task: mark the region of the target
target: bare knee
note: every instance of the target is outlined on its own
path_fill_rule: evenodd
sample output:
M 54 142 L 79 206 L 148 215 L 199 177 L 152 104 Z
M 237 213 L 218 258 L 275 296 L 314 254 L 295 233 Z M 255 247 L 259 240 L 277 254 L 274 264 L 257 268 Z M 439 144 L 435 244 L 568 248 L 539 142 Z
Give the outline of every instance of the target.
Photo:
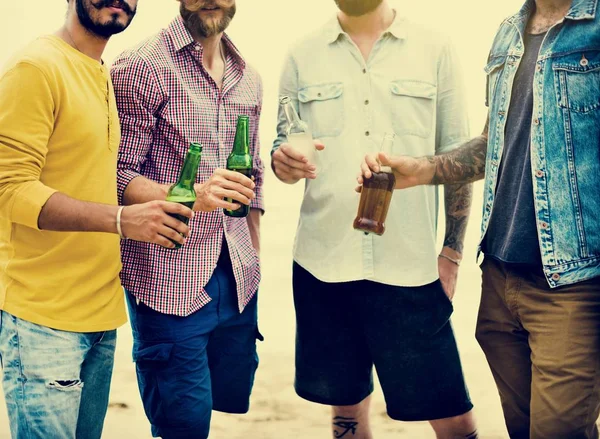
M 362 417 L 368 414 L 370 406 L 370 399 L 372 398 L 368 397 L 359 403 L 354 405 L 344 406 L 336 406 L 332 407 L 333 411 L 333 416 L 352 417 Z
M 474 416 L 472 411 L 458 416 L 447 418 L 430 421 L 438 439 L 474 439 L 478 438 Z

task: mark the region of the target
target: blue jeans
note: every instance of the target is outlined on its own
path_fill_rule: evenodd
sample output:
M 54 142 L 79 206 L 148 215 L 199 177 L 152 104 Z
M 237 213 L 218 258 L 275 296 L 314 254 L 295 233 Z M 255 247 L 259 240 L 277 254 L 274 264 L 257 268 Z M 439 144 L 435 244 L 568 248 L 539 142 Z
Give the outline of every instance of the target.
M 0 310 L 0 360 L 4 371 L 3 382 L 12 439 L 100 439 L 107 409 L 116 340 L 116 330 L 96 333 L 78 333 L 55 330 L 20 319 Z

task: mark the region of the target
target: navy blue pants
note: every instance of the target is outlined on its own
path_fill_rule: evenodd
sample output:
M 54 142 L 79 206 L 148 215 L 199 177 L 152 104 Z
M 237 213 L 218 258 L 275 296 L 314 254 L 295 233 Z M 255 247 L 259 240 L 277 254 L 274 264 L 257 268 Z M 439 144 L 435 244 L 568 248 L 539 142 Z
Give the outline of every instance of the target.
M 241 314 L 238 309 L 236 287 L 229 257 L 222 257 L 205 289 L 212 301 L 190 316 L 184 317 L 162 314 L 137 301 L 131 293 L 126 293 L 134 339 L 133 356 L 136 366 L 139 388 L 146 414 L 152 426 L 152 436 L 165 439 L 192 438 L 208 438 L 212 410 L 230 413 L 246 413 L 249 408 L 249 400 L 258 363 L 256 348 L 256 338 L 262 339 L 257 327 L 257 297 L 253 298 Z

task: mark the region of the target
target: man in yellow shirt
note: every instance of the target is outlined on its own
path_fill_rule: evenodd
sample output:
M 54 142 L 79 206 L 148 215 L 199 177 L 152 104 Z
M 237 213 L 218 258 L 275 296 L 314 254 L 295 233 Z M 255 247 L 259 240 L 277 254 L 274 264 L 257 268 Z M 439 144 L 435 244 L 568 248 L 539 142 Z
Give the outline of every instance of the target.
M 12 60 L 0 77 L 0 275 L 0 358 L 4 370 L 3 383 L 13 438 L 100 438 L 107 407 L 117 328 L 126 322 L 123 293 L 120 284 L 119 236 L 171 247 L 170 239 L 181 243 L 189 228 L 168 214 L 192 215 L 191 210 L 177 204 L 162 201 L 117 208 L 116 164 L 120 135 L 116 104 L 108 70 L 100 59 L 110 36 L 126 29 L 135 14 L 137 0 L 68 0 L 68 13 L 64 26 L 53 35 L 37 39 Z

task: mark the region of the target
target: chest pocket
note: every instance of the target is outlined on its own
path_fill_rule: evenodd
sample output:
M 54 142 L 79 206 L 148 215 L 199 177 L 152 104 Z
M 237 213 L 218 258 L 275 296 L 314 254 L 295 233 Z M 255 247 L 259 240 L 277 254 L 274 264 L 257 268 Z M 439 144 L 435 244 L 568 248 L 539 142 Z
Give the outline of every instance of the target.
M 327 84 L 309 85 L 299 90 L 298 97 L 300 104 L 300 117 L 308 124 L 312 131 L 314 138 L 334 137 L 340 135 L 344 129 L 344 112 L 343 99 L 344 89 L 342 83 L 331 83 Z
M 504 69 L 505 64 L 507 59 L 506 55 L 501 56 L 491 57 L 490 60 L 484 69 L 487 76 L 486 79 L 486 106 L 491 106 L 495 96 L 500 77 Z
M 592 52 L 588 53 L 579 53 L 560 60 L 553 64 L 553 68 L 555 75 L 555 83 L 558 105 L 563 108 L 567 108 L 578 113 L 587 113 L 600 108 L 600 52 Z
M 410 80 L 397 80 L 390 83 L 391 99 L 392 103 L 391 105 L 394 131 L 398 135 L 412 135 L 424 138 L 428 138 L 431 134 L 434 120 L 435 108 L 437 89 L 436 85 L 425 82 Z

